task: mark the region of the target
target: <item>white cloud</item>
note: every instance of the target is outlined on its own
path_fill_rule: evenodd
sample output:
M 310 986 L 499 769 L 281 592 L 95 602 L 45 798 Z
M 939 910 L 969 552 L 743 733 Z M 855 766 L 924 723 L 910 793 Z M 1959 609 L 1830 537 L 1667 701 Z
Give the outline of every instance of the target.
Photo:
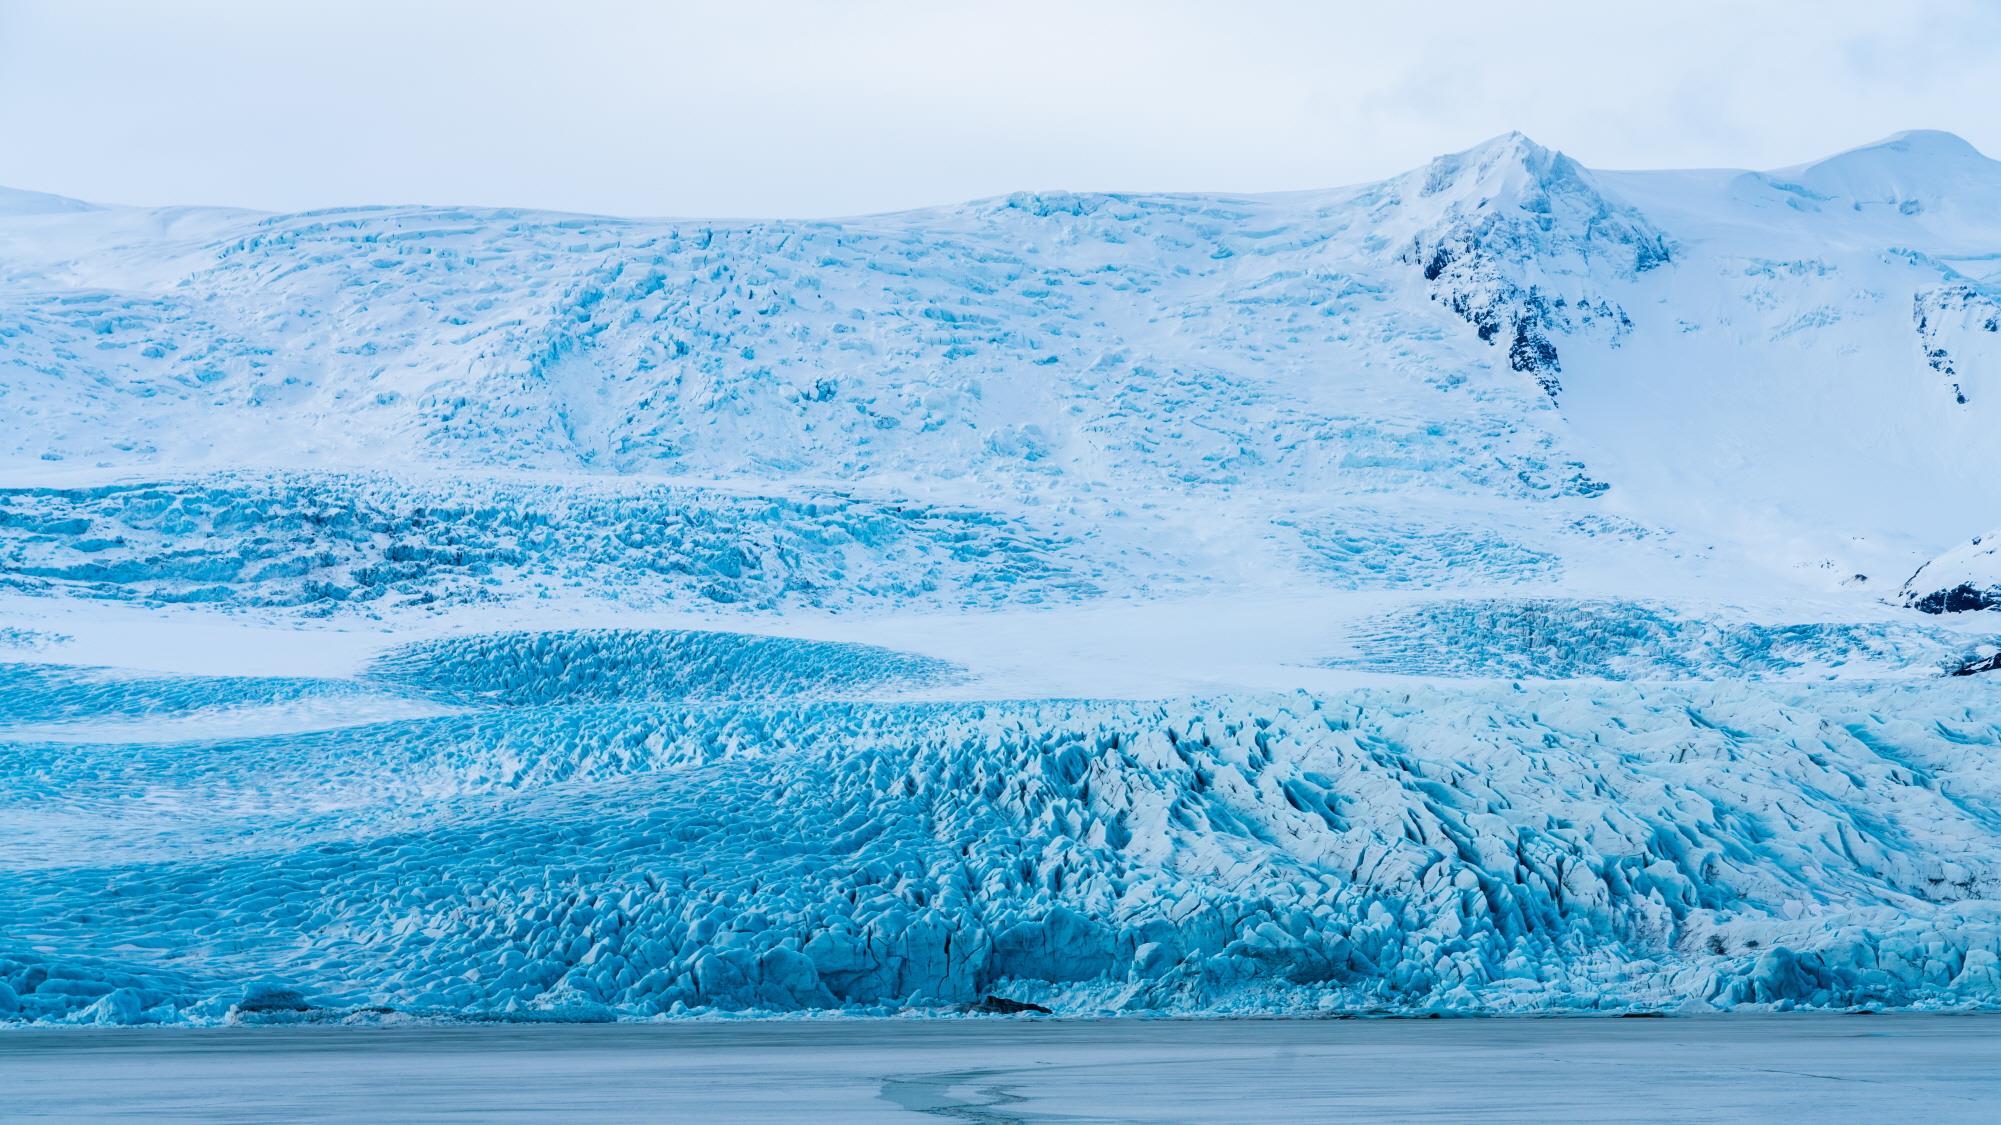
M 0 0 L 0 183 L 133 202 L 222 202 L 281 208 L 392 201 L 503 203 L 628 213 L 833 214 L 936 203 L 1024 188 L 1279 190 L 1373 179 L 1514 127 L 1597 166 L 1772 165 L 1804 160 L 1908 127 L 1951 128 L 1991 153 L 2001 153 L 2001 123 L 1990 88 L 2001 69 L 2001 6 L 1978 0 L 1748 4 L 1685 0 L 1669 5 L 1546 3 L 1313 4 L 1296 2 L 726 3 L 190 3 Z

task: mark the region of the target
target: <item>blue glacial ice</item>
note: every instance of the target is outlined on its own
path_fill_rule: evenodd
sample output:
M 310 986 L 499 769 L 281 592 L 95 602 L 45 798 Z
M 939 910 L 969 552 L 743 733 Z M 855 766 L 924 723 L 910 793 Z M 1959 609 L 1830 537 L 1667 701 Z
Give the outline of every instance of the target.
M 1356 626 L 1351 638 L 1353 653 L 1328 659 L 1329 665 L 1426 676 L 1631 679 L 1766 678 L 1832 678 L 1859 674 L 1867 677 L 1936 675 L 1963 664 L 1979 647 L 1977 638 L 1946 629 L 1899 622 L 1760 622 L 1712 609 L 1709 616 L 1692 616 L 1665 605 L 1605 599 L 1510 598 L 1449 600 L 1422 604 Z
M 489 603 L 504 598 L 552 598 L 579 590 L 636 604 L 717 604 L 750 608 L 845 608 L 923 604 L 976 607 L 1074 598 L 1096 592 L 1099 572 L 1117 565 L 1013 518 L 962 505 L 925 505 L 869 499 L 838 492 L 770 496 L 661 485 L 485 483 L 426 486 L 355 474 L 228 474 L 191 479 L 71 488 L 0 488 L 0 588 L 47 596 L 172 605 L 294 609 L 315 616 Z
M 461 713 L 259 737 L 125 744 L 9 741 L 0 747 L 0 957 L 0 1009 L 11 1019 L 117 1023 L 340 1018 L 373 1012 L 587 1020 L 696 1012 L 944 1010 L 995 991 L 1068 1011 L 1581 1010 L 1742 1006 L 1990 1006 L 2001 998 L 2001 789 L 1989 764 L 2001 741 L 1991 685 L 1949 681 L 1843 684 L 1471 683 L 1176 702 L 907 702 L 820 698 L 829 661 L 857 662 L 836 686 L 881 688 L 940 669 L 876 650 L 796 645 L 797 677 L 784 673 L 786 641 L 750 638 L 771 676 L 740 680 L 732 662 L 699 659 L 729 638 L 591 633 L 535 642 L 509 636 L 417 646 L 386 659 L 369 680 L 471 702 Z M 376 687 L 147 677 L 106 692 L 101 673 L 41 668 L 10 682 L 9 717 L 47 718 L 41 697 L 98 691 L 106 707 L 154 712 L 220 698 Z M 604 691 L 591 661 L 675 668 L 633 690 Z M 538 658 L 567 647 L 591 654 L 574 665 Z M 469 655 L 503 657 L 467 678 Z

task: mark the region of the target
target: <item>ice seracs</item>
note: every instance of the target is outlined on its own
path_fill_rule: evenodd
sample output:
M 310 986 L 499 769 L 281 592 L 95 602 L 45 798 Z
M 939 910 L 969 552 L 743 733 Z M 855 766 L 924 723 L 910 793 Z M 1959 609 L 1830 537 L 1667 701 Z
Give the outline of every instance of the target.
M 949 1012 L 994 993 L 1068 1012 L 1567 1011 L 1881 1006 L 1990 1007 L 2001 1001 L 2001 835 L 1994 828 L 1995 684 L 1981 677 L 1898 685 L 1418 683 L 1341 693 L 1162 702 L 867 703 L 761 698 L 599 702 L 533 689 L 466 713 L 305 733 L 119 745 L 10 741 L 0 807 L 37 825 L 0 843 L 0 1018 L 80 1023 L 348 1020 L 391 1016 L 603 1019 L 697 1012 Z M 128 708 L 215 688 L 168 678 L 124 689 Z M 88 691 L 89 674 L 43 669 L 34 682 L 45 696 Z M 245 1002 L 277 992 L 298 997 L 282 1007 Z

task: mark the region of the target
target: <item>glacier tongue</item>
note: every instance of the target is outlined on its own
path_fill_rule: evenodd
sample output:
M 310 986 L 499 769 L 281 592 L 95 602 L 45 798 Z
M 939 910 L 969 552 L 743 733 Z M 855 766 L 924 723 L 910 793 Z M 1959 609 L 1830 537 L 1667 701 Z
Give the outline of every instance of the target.
M 15 1018 L 122 1022 L 326 1018 L 361 1011 L 596 1018 L 696 1011 L 943 1008 L 999 992 L 1072 1011 L 1535 1010 L 1730 1006 L 1987 1005 L 2001 994 L 2001 808 L 1989 761 L 2001 739 L 1991 687 L 1935 681 L 1909 686 L 1480 684 L 1162 703 L 837 703 L 542 705 L 190 745 L 13 744 L 6 752 L 7 819 L 39 825 L 4 844 L 0 1001 Z M 284 988 L 298 1002 L 274 1008 L 244 1002 L 257 989 Z M 148 685 L 164 699 L 195 685 L 166 678 Z

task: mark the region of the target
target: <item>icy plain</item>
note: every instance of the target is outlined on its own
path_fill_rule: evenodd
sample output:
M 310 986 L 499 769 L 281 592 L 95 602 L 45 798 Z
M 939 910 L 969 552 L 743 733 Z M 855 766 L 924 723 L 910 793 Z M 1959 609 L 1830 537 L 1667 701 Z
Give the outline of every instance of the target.
M 1725 1123 L 1806 1120 L 1864 1125 L 1921 1118 L 1946 1125 L 1989 1122 L 2001 1091 L 2001 1041 L 1989 1016 L 1884 1015 L 1628 1020 L 873 1021 L 690 1022 L 664 1026 L 211 1029 L 170 1035 L 133 1029 L 29 1031 L 0 1038 L 0 1074 L 13 1120 L 393 1121 L 538 1120 L 743 1122 L 959 1120 L 993 1122 L 1391 1122 L 1420 1121 Z
M 2001 482 L 2001 167 L 1950 135 L 1918 132 L 1781 172 L 1597 172 L 1513 134 L 1376 185 L 1273 197 L 1033 194 L 844 222 L 697 222 L 405 206 L 278 216 L 207 208 L 130 209 L 0 192 L 0 1020 L 12 1024 L 374 1024 L 436 1019 L 600 1021 L 710 1014 L 953 1014 L 994 994 L 1065 1013 L 1512 1013 L 2001 1007 L 2001 700 L 1992 540 Z

